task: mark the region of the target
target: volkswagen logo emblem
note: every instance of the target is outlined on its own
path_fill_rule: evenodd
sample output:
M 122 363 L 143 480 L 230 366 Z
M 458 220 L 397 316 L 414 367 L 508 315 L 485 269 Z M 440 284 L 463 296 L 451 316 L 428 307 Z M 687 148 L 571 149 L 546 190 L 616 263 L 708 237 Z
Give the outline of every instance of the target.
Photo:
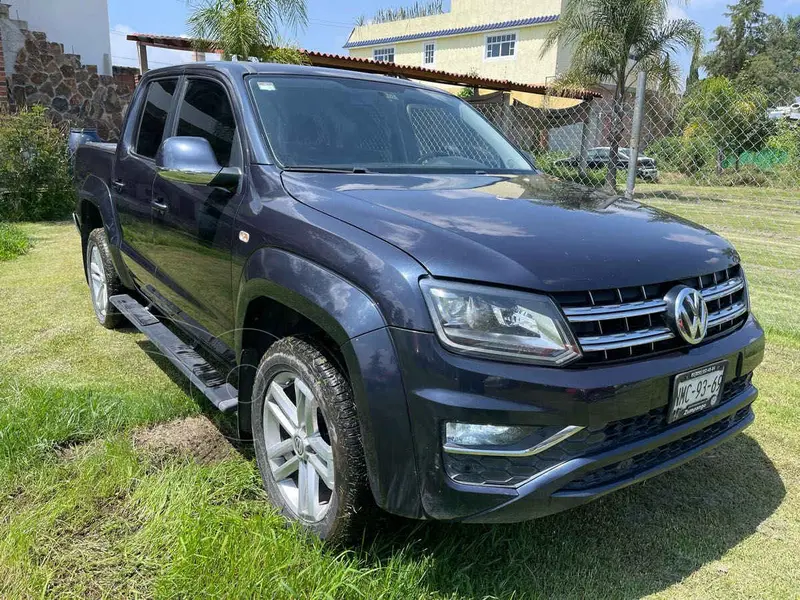
M 699 291 L 684 285 L 680 285 L 671 289 L 664 298 L 667 304 L 667 322 L 671 329 L 689 344 L 698 344 L 706 337 L 708 323 L 708 311 L 706 303 Z

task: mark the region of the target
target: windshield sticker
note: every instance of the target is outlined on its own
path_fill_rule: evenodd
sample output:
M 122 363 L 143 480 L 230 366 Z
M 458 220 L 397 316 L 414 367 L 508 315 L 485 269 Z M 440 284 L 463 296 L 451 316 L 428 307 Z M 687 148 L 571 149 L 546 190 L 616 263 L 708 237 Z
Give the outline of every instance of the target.
M 257 84 L 258 88 L 263 91 L 275 91 L 275 86 L 273 82 L 269 81 L 258 81 Z
M 386 98 L 391 101 L 396 101 L 398 100 L 398 96 L 394 93 L 390 92 L 381 92 L 381 96 L 382 95 Z

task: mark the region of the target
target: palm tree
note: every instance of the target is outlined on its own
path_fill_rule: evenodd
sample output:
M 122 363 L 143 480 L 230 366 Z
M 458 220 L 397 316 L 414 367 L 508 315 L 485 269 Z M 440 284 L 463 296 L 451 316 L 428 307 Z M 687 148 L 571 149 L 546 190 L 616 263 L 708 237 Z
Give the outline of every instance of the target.
M 263 59 L 278 58 L 282 62 L 295 62 L 290 55 L 299 53 L 286 51 L 282 46 L 279 32 L 282 25 L 294 30 L 307 24 L 306 0 L 190 0 L 191 14 L 188 20 L 190 33 L 200 46 L 211 43 L 221 51 L 226 59 L 236 56 L 245 59 L 256 57 Z
M 542 56 L 560 41 L 573 49 L 572 61 L 568 70 L 560 79 L 563 86 L 577 85 L 590 86 L 608 82 L 614 86 L 614 104 L 610 143 L 611 151 L 606 183 L 611 189 L 616 189 L 616 174 L 624 107 L 628 90 L 641 70 L 653 75 L 662 87 L 675 88 L 678 74 L 671 54 L 680 48 L 693 48 L 702 37 L 702 30 L 696 22 L 688 19 L 668 19 L 669 0 L 573 0 L 568 2 L 559 19 L 546 37 L 542 51 Z

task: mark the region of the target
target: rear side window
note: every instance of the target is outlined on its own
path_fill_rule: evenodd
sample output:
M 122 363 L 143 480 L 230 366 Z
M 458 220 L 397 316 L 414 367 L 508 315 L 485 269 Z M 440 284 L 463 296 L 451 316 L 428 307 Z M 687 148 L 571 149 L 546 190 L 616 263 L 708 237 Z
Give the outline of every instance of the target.
M 189 81 L 180 109 L 176 135 L 200 137 L 208 140 L 221 166 L 231 166 L 237 159 L 233 156 L 236 137 L 236 124 L 231 104 L 223 87 L 219 84 L 209 80 L 195 79 Z
M 169 112 L 178 79 L 152 81 L 148 87 L 145 105 L 141 119 L 135 147 L 138 154 L 149 158 L 154 158 L 162 141 Z

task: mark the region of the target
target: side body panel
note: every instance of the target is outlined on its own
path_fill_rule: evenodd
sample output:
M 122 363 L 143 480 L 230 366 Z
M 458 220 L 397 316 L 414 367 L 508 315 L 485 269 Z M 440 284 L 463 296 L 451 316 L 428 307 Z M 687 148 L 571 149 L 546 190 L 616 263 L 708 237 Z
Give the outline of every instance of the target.
M 76 151 L 74 166 L 74 177 L 78 197 L 75 215 L 78 221 L 78 225 L 84 237 L 89 233 L 82 225 L 89 217 L 90 211 L 96 209 L 100 214 L 109 240 L 112 258 L 124 284 L 129 287 L 134 286 L 133 281 L 125 265 L 119 250 L 120 242 L 119 216 L 112 201 L 112 194 L 109 184 L 114 167 L 115 148 L 105 144 L 90 143 L 79 146 Z M 83 247 L 87 241 L 82 239 Z
M 200 69 L 187 69 L 177 92 L 165 138 L 177 135 L 191 135 L 205 137 L 209 142 L 223 145 L 233 120 L 233 137 L 230 154 L 222 165 L 241 168 L 242 176 L 237 190 L 229 191 L 208 186 L 174 182 L 156 176 L 153 185 L 152 258 L 157 267 L 156 302 L 185 329 L 219 357 L 225 359 L 235 356 L 234 312 L 235 296 L 231 265 L 232 244 L 240 232 L 235 222 L 238 209 L 244 198 L 250 197 L 250 162 L 262 155 L 253 149 L 247 111 L 243 105 L 239 78 L 226 76 L 212 67 Z M 204 94 L 220 93 L 224 98 L 212 105 L 221 109 L 221 114 L 189 101 L 193 84 L 208 86 Z M 201 93 L 193 96 L 195 102 L 203 97 Z

